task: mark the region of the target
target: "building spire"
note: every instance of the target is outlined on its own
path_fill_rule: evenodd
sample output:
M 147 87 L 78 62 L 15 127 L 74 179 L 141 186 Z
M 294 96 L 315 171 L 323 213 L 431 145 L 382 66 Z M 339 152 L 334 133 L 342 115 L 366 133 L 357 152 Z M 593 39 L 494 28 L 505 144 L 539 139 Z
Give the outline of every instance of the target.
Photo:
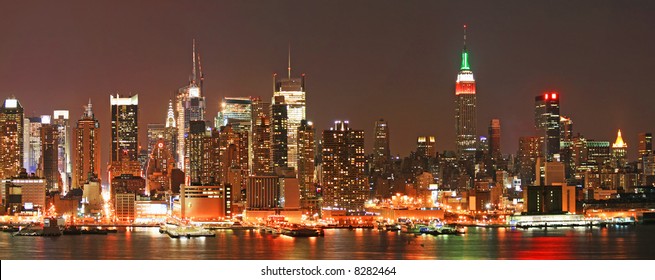
M 92 119 L 93 118 L 92 105 L 91 100 L 89 97 L 89 101 L 87 106 L 85 106 L 85 117 L 88 118 Z
M 291 79 L 291 45 L 289 41 L 288 50 L 288 78 Z
M 615 143 L 611 146 L 614 148 L 626 148 L 627 146 L 627 145 L 622 138 L 621 130 L 619 128 L 617 135 L 617 137 Z
M 470 70 L 470 66 L 468 62 L 468 53 L 466 45 L 466 37 L 467 25 L 464 25 L 463 28 L 463 37 L 464 41 L 463 41 L 462 60 L 460 70 Z
M 168 110 L 167 114 L 166 127 L 176 127 L 175 117 L 173 109 L 173 104 L 171 99 L 169 99 L 169 103 Z
M 193 42 L 193 51 L 192 56 L 193 56 L 192 60 L 193 62 L 192 77 L 192 81 L 190 82 L 195 85 L 197 80 L 196 71 L 196 41 L 194 37 Z

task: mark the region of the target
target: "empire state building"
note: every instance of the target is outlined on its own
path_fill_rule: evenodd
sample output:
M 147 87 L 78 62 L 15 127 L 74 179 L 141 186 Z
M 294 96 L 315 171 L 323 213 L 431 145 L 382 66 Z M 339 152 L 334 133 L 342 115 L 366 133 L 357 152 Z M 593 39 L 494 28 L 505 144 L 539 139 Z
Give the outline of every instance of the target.
M 468 52 L 466 46 L 466 24 L 464 27 L 464 46 L 462 52 L 462 57 L 460 70 L 457 76 L 455 94 L 455 100 L 456 136 L 457 154 L 461 158 L 471 157 L 475 155 L 477 134 L 476 127 L 476 87 L 475 80 L 468 61 Z

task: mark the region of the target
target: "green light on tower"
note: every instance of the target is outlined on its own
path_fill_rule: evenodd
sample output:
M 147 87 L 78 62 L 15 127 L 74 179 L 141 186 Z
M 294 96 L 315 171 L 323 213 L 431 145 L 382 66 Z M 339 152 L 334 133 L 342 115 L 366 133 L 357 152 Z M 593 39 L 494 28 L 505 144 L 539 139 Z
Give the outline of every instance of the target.
M 461 66 L 460 70 L 470 70 L 470 66 L 468 62 L 468 54 L 466 50 L 464 49 L 462 53 L 462 59 Z

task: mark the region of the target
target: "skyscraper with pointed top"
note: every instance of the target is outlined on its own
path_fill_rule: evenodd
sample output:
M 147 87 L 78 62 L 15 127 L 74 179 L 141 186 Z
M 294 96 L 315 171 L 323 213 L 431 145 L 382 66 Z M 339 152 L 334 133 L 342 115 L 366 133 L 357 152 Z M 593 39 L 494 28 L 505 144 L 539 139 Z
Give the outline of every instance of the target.
M 298 154 L 297 142 L 298 140 L 298 129 L 301 124 L 301 121 L 306 119 L 306 105 L 305 76 L 303 73 L 300 78 L 292 78 L 291 74 L 291 63 L 290 48 L 289 46 L 288 63 L 288 76 L 285 78 L 281 78 L 274 74 L 274 93 L 272 103 L 275 104 L 276 97 L 283 97 L 283 99 L 276 99 L 282 101 L 286 107 L 287 119 L 287 163 L 289 167 L 297 168 Z
M 89 102 L 81 119 L 77 121 L 77 124 L 73 132 L 73 160 L 72 183 L 72 189 L 80 188 L 88 181 L 90 177 L 95 177 L 99 179 L 101 175 L 100 170 L 100 130 L 99 123 L 93 114 L 91 99 Z
M 197 52 L 195 39 L 193 40 L 192 63 L 192 73 L 188 85 L 179 89 L 175 101 L 175 111 L 177 130 L 177 136 L 176 159 L 178 167 L 186 171 L 189 166 L 188 158 L 185 153 L 186 149 L 186 140 L 188 137 L 191 121 L 205 121 L 205 110 L 206 106 L 205 99 L 203 95 L 203 89 L 204 75 L 201 68 L 199 51 Z
M 476 109 L 476 85 L 473 73 L 469 64 L 468 56 L 468 52 L 466 44 L 466 25 L 464 25 L 464 44 L 462 54 L 460 70 L 457 76 L 455 94 L 455 108 L 456 130 L 456 143 L 458 156 L 462 158 L 474 157 L 477 145 L 477 131 L 476 124 L 477 120 Z

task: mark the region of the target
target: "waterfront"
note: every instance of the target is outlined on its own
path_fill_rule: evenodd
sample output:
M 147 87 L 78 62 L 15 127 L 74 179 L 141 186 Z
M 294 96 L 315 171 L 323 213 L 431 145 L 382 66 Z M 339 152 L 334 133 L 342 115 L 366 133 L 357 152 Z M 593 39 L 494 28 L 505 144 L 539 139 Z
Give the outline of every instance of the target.
M 651 242 L 655 234 L 655 225 L 629 226 L 601 228 L 513 229 L 469 227 L 466 235 L 458 236 L 443 235 L 439 236 L 405 234 L 397 232 L 381 232 L 369 229 L 348 230 L 344 229 L 325 230 L 325 237 L 296 238 L 262 233 L 255 230 L 234 231 L 230 230 L 218 230 L 215 238 L 175 239 L 159 233 L 157 228 L 137 228 L 106 235 L 85 235 L 50 237 L 17 237 L 7 233 L 0 233 L 0 259 L 238 259 L 317 259 L 354 259 L 358 260 L 381 259 L 407 259 L 411 260 L 430 259 L 458 260 L 515 259 L 544 259 L 548 260 L 591 259 L 655 259 L 655 243 Z

